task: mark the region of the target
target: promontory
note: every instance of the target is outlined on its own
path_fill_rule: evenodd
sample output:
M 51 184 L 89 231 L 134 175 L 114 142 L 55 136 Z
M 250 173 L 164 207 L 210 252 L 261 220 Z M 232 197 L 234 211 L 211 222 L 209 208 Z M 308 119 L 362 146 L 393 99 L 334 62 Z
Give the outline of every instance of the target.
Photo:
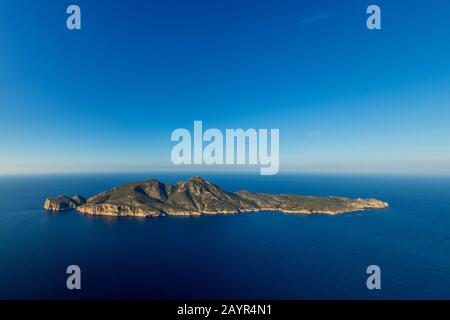
M 256 193 L 247 191 L 228 192 L 216 185 L 207 181 L 201 177 L 196 176 L 184 181 L 173 184 L 165 184 L 155 179 L 139 182 L 129 183 L 98 194 L 88 199 L 78 195 L 73 197 L 61 196 L 45 199 L 44 210 L 51 211 L 75 210 L 81 213 L 95 215 L 120 216 L 153 217 L 168 215 L 183 216 L 209 214 L 226 214 L 265 211 L 278 211 L 286 213 L 311 214 L 339 214 L 370 209 L 388 208 L 388 203 L 375 199 L 354 199 L 332 196 L 321 197 L 285 194 Z

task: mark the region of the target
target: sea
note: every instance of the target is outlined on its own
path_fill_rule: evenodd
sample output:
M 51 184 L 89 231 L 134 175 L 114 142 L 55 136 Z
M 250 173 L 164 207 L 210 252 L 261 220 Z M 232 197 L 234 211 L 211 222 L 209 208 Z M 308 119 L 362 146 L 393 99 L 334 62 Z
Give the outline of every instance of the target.
M 0 299 L 292 299 L 450 299 L 450 177 L 427 176 L 288 174 L 265 176 L 254 174 L 230 174 L 208 173 L 205 178 L 229 191 L 247 190 L 256 192 L 283 193 L 324 196 L 331 195 L 355 198 L 372 197 L 389 202 L 390 208 L 339 215 L 308 215 L 267 212 L 188 217 L 126 218 L 83 215 L 73 211 L 47 213 L 42 209 L 45 198 L 50 196 L 79 194 L 88 197 L 124 183 L 155 178 L 170 184 L 191 177 L 183 173 L 134 173 L 130 174 L 26 175 L 0 177 Z M 66 284 L 68 276 L 67 268 L 72 265 L 79 265 L 81 290 L 69 290 Z M 368 266 L 379 266 L 379 289 L 368 289 Z

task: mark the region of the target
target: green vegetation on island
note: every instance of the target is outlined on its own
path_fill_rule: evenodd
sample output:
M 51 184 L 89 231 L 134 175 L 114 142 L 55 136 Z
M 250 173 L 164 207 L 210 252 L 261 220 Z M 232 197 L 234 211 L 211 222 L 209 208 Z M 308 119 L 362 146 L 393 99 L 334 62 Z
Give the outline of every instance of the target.
M 389 204 L 375 199 L 352 199 L 341 197 L 319 197 L 283 194 L 252 193 L 248 191 L 240 191 L 235 193 L 227 192 L 218 186 L 207 181 L 201 177 L 193 177 L 188 180 L 173 184 L 165 184 L 155 179 L 145 181 L 126 184 L 98 194 L 87 200 L 80 196 L 71 197 L 61 196 L 46 199 L 44 209 L 48 211 L 76 210 L 81 213 L 96 215 L 154 217 L 158 216 L 171 215 L 185 216 L 207 214 L 226 214 L 263 211 L 279 211 L 287 213 L 316 214 L 338 214 L 377 208 L 386 208 Z

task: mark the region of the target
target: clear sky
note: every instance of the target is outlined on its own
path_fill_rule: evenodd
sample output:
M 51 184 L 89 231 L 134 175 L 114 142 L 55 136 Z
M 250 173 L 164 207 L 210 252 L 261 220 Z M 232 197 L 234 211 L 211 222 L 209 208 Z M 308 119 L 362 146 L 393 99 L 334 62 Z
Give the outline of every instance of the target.
M 76 0 L 70 1 L 0 0 L 0 173 L 173 170 L 169 153 L 174 144 L 170 140 L 171 132 L 178 127 L 192 129 L 194 120 L 201 120 L 206 128 L 280 128 L 280 171 L 331 172 L 450 173 L 450 2 L 439 0 L 354 1 L 178 0 L 150 1 Z M 78 4 L 82 11 L 82 31 L 69 31 L 66 27 L 66 9 L 69 4 Z M 382 31 L 369 31 L 366 27 L 366 9 L 369 4 L 378 4 L 382 11 Z

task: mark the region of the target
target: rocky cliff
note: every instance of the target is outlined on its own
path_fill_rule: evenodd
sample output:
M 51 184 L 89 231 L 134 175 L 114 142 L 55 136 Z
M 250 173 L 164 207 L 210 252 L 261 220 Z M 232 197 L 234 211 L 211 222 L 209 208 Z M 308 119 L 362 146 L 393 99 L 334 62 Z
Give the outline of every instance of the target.
M 78 195 L 77 196 L 71 197 L 63 196 L 59 196 L 52 198 L 47 198 L 44 204 L 44 209 L 48 211 L 60 211 L 72 209 L 75 209 L 80 206 L 86 203 L 86 199 Z
M 340 197 L 318 197 L 284 194 L 280 195 L 242 191 L 234 193 L 228 192 L 200 177 L 193 177 L 190 179 L 173 185 L 162 183 L 154 179 L 141 182 L 131 183 L 103 192 L 87 200 L 80 196 L 71 197 L 61 196 L 54 198 L 49 198 L 45 201 L 44 208 L 49 211 L 57 211 L 74 209 L 81 213 L 97 215 L 126 216 L 137 216 L 141 217 L 171 215 L 229 214 L 234 213 L 264 211 L 268 210 L 289 213 L 296 213 L 311 214 L 315 213 L 330 214 L 337 214 L 376 208 L 385 208 L 389 204 L 375 199 L 352 199 Z

